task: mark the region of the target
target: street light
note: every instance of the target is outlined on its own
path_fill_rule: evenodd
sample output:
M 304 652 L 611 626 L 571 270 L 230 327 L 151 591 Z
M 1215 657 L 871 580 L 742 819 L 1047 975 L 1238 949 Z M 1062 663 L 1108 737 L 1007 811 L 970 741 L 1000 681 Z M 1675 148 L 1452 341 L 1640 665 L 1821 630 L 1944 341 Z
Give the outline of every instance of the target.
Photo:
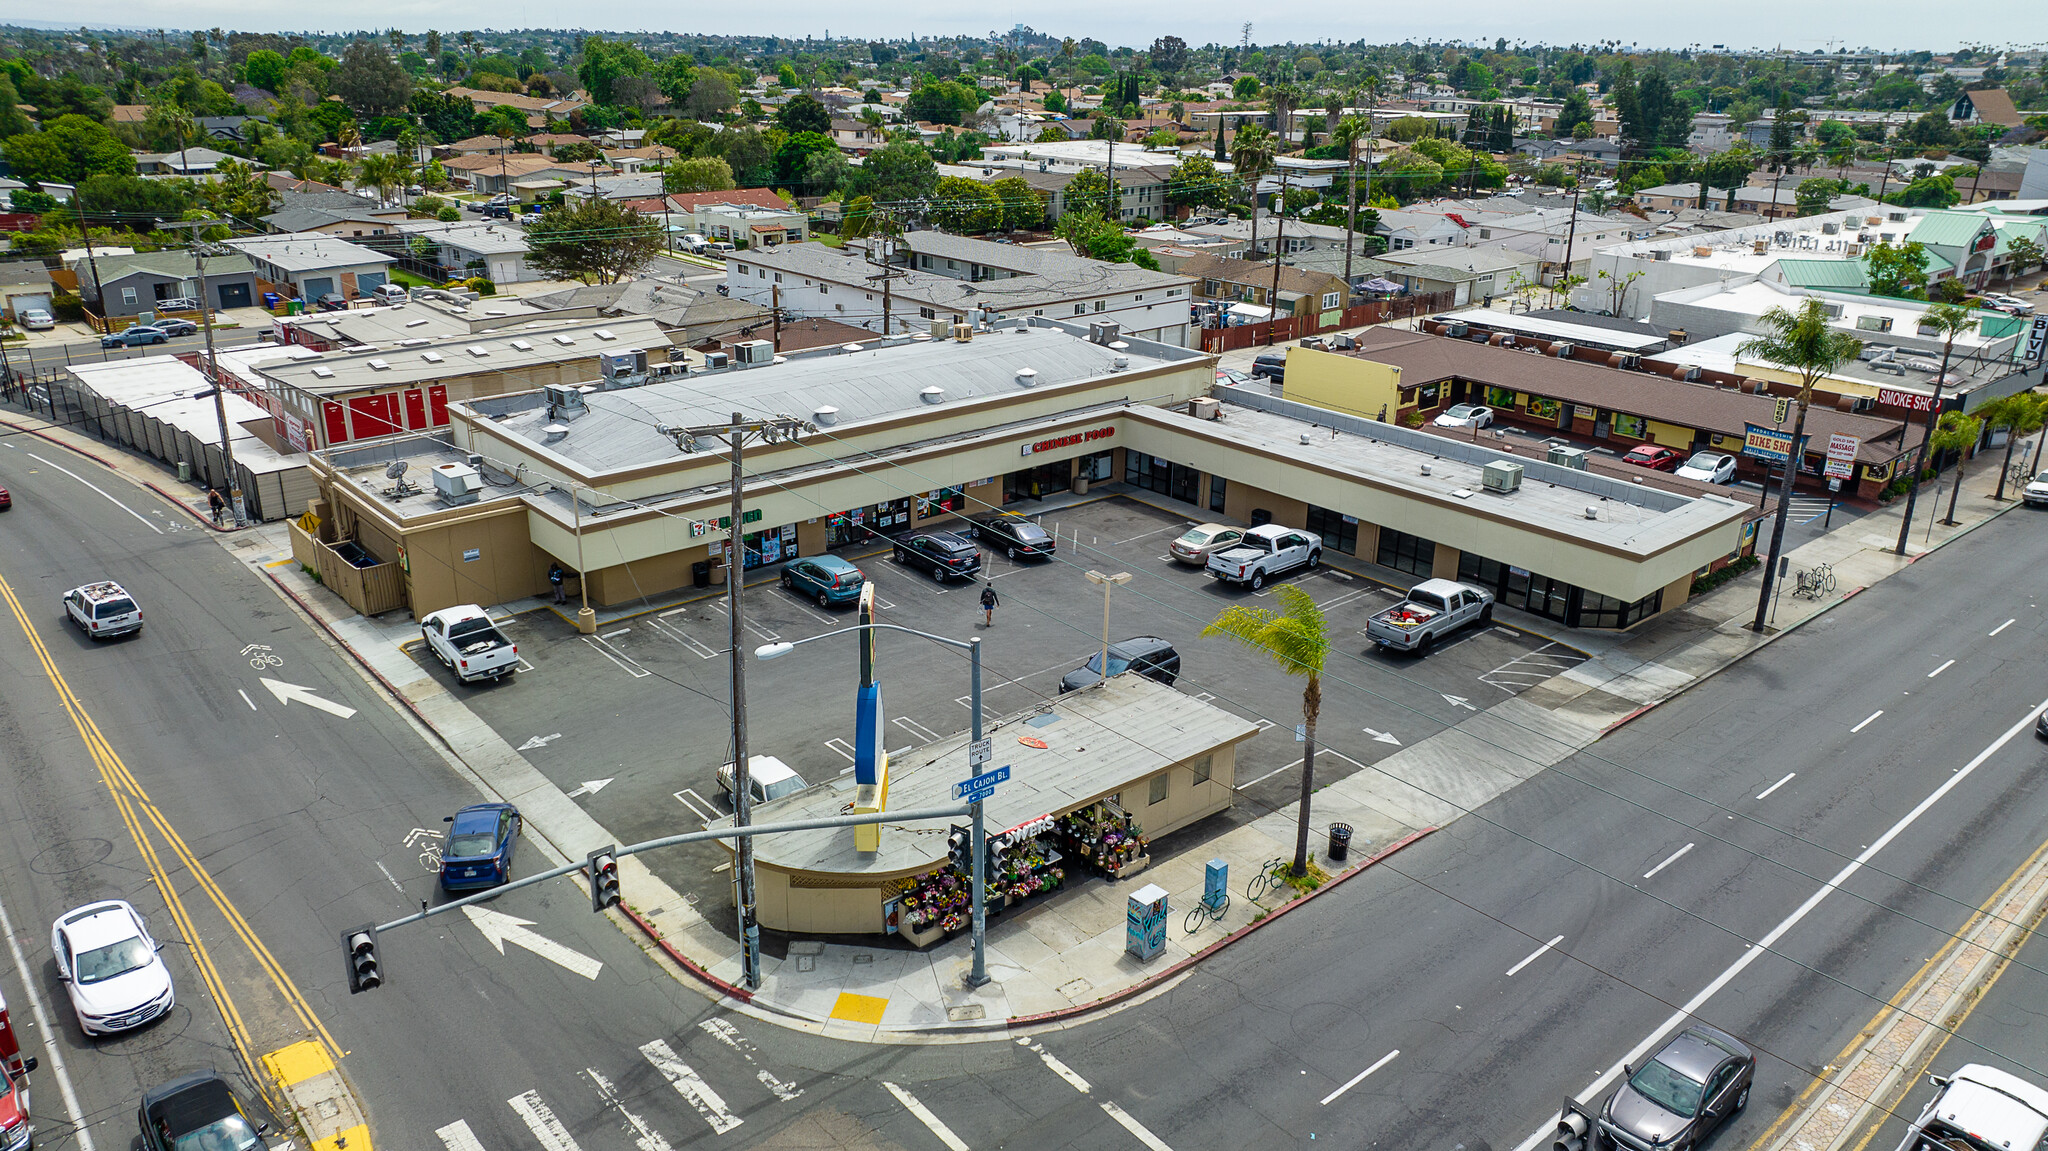
M 843 628 L 798 640 L 774 642 L 756 647 L 755 656 L 764 661 L 784 656 L 799 645 L 862 631 L 883 630 L 901 632 L 967 651 L 970 658 L 970 688 L 971 740 L 977 744 L 983 740 L 980 639 L 958 640 L 898 625 L 870 622 Z M 986 920 L 986 852 L 983 848 L 984 839 L 983 802 L 976 798 L 970 808 L 974 849 L 971 871 L 971 915 L 972 967 L 965 980 L 969 987 L 979 987 L 989 982 L 985 958 Z
M 1090 581 L 1100 584 L 1104 587 L 1103 626 L 1103 642 L 1101 651 L 1100 682 L 1106 684 L 1110 676 L 1108 662 L 1110 611 L 1110 593 L 1113 587 L 1130 581 L 1132 577 L 1127 571 L 1108 575 L 1092 569 L 1085 574 Z

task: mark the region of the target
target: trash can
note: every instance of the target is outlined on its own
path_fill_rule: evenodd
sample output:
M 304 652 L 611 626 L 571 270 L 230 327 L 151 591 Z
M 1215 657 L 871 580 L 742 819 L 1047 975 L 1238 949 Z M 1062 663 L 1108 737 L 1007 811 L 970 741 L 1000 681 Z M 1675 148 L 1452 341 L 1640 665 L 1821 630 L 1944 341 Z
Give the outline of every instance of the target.
M 709 561 L 697 561 L 692 564 L 692 582 L 694 587 L 702 588 L 710 586 L 710 575 L 711 565 Z
M 1350 824 L 1335 822 L 1329 826 L 1328 858 L 1334 862 L 1340 862 L 1347 859 L 1353 830 Z

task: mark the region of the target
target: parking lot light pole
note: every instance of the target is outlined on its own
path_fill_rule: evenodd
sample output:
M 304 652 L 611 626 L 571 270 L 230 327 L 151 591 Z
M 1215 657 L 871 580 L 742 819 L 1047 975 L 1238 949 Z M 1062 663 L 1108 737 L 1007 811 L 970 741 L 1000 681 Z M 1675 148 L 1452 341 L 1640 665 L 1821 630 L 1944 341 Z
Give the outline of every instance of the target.
M 875 630 L 895 631 L 917 636 L 947 646 L 967 650 L 970 661 L 970 718 L 971 740 L 978 744 L 983 738 L 983 714 L 980 639 L 958 640 L 898 625 L 882 623 L 864 623 L 797 640 L 777 642 L 759 646 L 755 650 L 756 657 L 763 660 L 778 658 L 799 645 L 846 634 Z M 971 806 L 973 861 L 971 872 L 971 918 L 972 964 L 966 980 L 969 987 L 979 987 L 989 982 L 985 956 L 986 928 L 986 853 L 984 843 L 983 802 L 977 799 Z
M 1104 587 L 1103 616 L 1103 640 L 1101 652 L 1100 682 L 1106 684 L 1109 678 L 1108 657 L 1110 626 L 1110 593 L 1113 587 L 1128 582 L 1132 578 L 1129 572 L 1121 572 L 1109 575 L 1091 569 L 1086 574 L 1090 581 L 1100 584 Z

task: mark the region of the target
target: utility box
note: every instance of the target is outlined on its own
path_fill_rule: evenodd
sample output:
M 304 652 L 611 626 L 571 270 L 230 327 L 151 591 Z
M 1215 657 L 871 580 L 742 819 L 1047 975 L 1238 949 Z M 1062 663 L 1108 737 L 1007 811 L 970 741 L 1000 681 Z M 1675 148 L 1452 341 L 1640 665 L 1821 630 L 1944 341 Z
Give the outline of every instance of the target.
M 1583 471 L 1587 469 L 1587 452 L 1583 449 L 1565 445 L 1553 445 L 1548 449 L 1547 462 Z
M 1152 960 L 1163 951 L 1166 942 L 1169 893 L 1157 884 L 1149 884 L 1128 897 L 1126 952 L 1142 962 Z

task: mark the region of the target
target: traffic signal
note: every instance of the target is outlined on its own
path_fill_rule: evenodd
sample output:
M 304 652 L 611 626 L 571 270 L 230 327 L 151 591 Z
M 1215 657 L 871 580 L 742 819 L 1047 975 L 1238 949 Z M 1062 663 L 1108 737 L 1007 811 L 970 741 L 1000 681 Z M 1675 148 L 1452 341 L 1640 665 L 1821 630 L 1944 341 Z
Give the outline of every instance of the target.
M 962 875 L 971 874 L 973 863 L 970 829 L 956 825 L 951 825 L 947 841 L 949 856 L 954 867 Z
M 1589 1115 L 1577 1108 L 1566 1108 L 1560 1113 L 1552 1146 L 1553 1151 L 1590 1151 L 1592 1125 Z
M 347 974 L 349 990 L 353 994 L 374 989 L 382 985 L 381 967 L 377 954 L 377 928 L 370 923 L 341 934 L 347 960 Z
M 612 846 L 590 852 L 587 860 L 593 910 L 599 913 L 621 902 L 618 860 Z
M 984 876 L 993 878 L 999 871 L 1004 849 L 999 837 L 992 836 L 984 839 Z

